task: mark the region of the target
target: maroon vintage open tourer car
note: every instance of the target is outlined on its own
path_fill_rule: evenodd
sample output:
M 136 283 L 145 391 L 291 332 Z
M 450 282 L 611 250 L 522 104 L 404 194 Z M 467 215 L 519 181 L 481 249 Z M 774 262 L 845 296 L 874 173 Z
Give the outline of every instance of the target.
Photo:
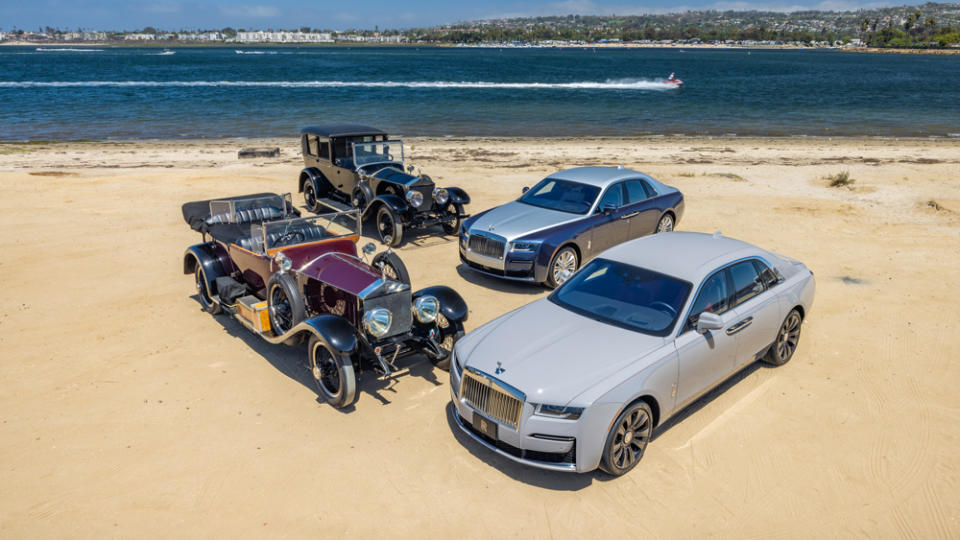
M 372 243 L 364 246 L 362 259 L 355 248 L 360 236 L 359 211 L 335 212 L 302 219 L 289 196 L 266 193 L 187 203 L 182 208 L 184 218 L 194 230 L 203 233 L 203 242 L 188 248 L 184 256 L 184 274 L 194 274 L 200 303 L 210 314 L 225 312 L 271 343 L 296 344 L 308 339 L 308 364 L 319 391 L 331 405 L 340 408 L 352 404 L 356 397 L 357 380 L 362 370 L 372 370 L 385 377 L 398 374 L 397 358 L 423 352 L 440 369 L 449 369 L 450 352 L 462 333 L 468 310 L 462 296 L 447 286 L 432 286 L 412 293 L 406 268 L 398 256 L 390 250 L 377 254 L 369 264 L 364 259 L 376 249 Z

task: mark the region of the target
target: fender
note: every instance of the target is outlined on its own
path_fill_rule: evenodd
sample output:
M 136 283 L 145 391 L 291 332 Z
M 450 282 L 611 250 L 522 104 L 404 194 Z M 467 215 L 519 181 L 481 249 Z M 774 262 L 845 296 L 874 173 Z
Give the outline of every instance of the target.
M 470 203 L 470 198 L 468 194 L 462 189 L 457 187 L 448 187 L 444 189 L 446 189 L 450 197 L 450 202 L 462 204 L 466 205 Z
M 208 289 L 212 294 L 216 294 L 215 279 L 218 277 L 228 275 L 213 250 L 213 245 L 208 243 L 194 245 L 187 248 L 184 255 L 184 274 L 192 274 L 195 270 L 195 264 L 198 263 L 202 266 Z
M 456 291 L 449 287 L 445 286 L 434 286 L 421 289 L 413 294 L 414 299 L 424 295 L 430 295 L 436 297 L 440 304 L 441 313 L 449 320 L 455 322 L 463 322 L 467 320 L 468 314 L 468 308 L 466 303 L 460 295 Z
M 384 204 L 393 208 L 396 212 L 401 214 L 406 213 L 409 209 L 409 207 L 405 201 L 399 196 L 392 194 L 383 194 L 371 200 L 364 212 L 364 218 L 372 211 L 379 207 L 379 205 Z
M 350 354 L 357 349 L 358 340 L 355 329 L 342 317 L 328 314 L 324 314 L 306 320 L 302 324 L 309 327 L 306 331 L 318 337 L 322 342 L 333 350 L 345 354 Z
M 298 183 L 298 192 L 303 192 L 306 181 L 310 180 L 314 182 L 314 187 L 317 193 L 321 192 L 320 187 L 321 183 L 329 183 L 323 174 L 315 167 L 311 167 L 302 169 L 299 182 Z

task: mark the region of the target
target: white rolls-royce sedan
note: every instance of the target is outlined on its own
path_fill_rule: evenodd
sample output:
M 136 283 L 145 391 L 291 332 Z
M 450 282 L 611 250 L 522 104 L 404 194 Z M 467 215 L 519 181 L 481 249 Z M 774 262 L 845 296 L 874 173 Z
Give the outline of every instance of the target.
M 470 332 L 456 344 L 450 372 L 452 397 L 458 426 L 479 443 L 508 458 L 537 467 L 556 470 L 584 472 L 599 468 L 615 476 L 631 471 L 643 455 L 655 427 L 748 364 L 759 359 L 778 366 L 790 361 L 798 345 L 802 323 L 810 311 L 815 289 L 813 274 L 801 262 L 716 233 L 668 232 L 632 240 L 601 253 L 548 296 L 506 314 Z

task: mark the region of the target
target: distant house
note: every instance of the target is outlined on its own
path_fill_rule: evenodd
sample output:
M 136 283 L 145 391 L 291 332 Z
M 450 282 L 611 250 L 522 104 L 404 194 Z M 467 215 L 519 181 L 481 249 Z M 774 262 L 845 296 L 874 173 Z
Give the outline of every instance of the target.
M 153 41 L 158 37 L 154 34 L 136 33 L 124 34 L 124 40 L 129 41 Z
M 330 33 L 285 32 L 249 31 L 251 32 L 237 32 L 235 41 L 243 43 L 315 43 L 334 42 Z

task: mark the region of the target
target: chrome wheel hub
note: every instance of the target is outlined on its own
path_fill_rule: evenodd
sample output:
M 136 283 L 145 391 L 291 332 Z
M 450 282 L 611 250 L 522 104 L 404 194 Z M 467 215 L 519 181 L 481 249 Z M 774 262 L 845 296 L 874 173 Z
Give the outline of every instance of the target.
M 658 232 L 668 232 L 673 230 L 673 219 L 669 216 L 664 216 L 661 220 L 658 227 Z
M 559 285 L 563 283 L 572 276 L 576 269 L 576 257 L 571 251 L 567 250 L 559 255 L 553 269 L 553 273 L 554 281 Z
M 314 365 L 312 369 L 312 373 L 313 377 L 317 380 L 320 380 L 322 377 L 322 372 L 319 366 L 315 365 Z

